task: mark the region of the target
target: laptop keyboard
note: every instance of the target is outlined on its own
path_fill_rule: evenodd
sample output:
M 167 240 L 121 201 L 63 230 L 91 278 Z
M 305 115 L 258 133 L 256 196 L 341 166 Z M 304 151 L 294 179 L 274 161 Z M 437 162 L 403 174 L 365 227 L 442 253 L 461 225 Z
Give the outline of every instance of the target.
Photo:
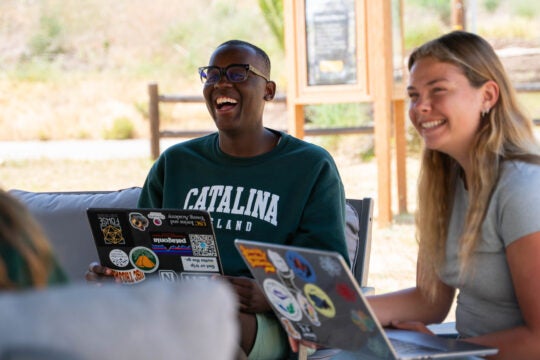
M 397 353 L 401 354 L 422 353 L 429 353 L 440 352 L 440 350 L 434 347 L 427 346 L 409 342 L 407 342 L 397 339 L 392 338 L 390 341 Z

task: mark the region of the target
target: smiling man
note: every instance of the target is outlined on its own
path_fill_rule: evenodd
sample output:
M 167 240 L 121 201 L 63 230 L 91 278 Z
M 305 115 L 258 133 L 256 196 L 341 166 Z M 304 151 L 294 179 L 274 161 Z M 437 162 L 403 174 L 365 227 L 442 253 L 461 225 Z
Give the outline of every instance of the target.
M 219 45 L 210 57 L 209 64 L 199 69 L 206 105 L 218 129 L 216 133 L 177 144 L 167 149 L 154 164 L 144 184 L 138 207 L 153 208 L 179 208 L 202 209 L 210 212 L 214 226 L 225 277 L 238 293 L 241 334 L 241 347 L 250 359 L 285 359 L 289 348 L 287 338 L 260 289 L 252 279 L 248 269 L 233 244 L 236 238 L 338 251 L 348 260 L 345 238 L 345 203 L 344 190 L 336 165 L 329 153 L 322 148 L 281 132 L 263 127 L 263 113 L 266 102 L 273 100 L 277 86 L 270 78 L 270 60 L 263 50 L 247 42 L 232 40 Z M 95 280 L 104 275 L 109 275 L 109 270 L 97 264 L 87 276 L 87 280 Z

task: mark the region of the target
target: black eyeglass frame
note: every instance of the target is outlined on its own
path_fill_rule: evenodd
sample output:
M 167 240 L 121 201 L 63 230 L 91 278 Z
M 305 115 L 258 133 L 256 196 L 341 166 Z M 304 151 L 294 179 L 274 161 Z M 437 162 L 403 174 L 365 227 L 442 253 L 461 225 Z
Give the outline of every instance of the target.
M 205 84 L 212 85 L 217 83 L 221 80 L 224 75 L 228 82 L 237 83 L 246 81 L 248 77 L 247 73 L 250 71 L 254 74 L 262 78 L 267 82 L 271 80 L 265 76 L 262 72 L 250 64 L 231 64 L 226 67 L 212 66 L 199 67 L 198 70 L 200 77 L 202 83 Z M 246 71 L 246 76 L 241 80 L 231 80 L 227 74 L 227 71 L 233 67 L 243 67 Z M 203 71 L 212 69 L 216 69 L 219 70 L 219 78 L 214 82 L 208 82 L 207 78 L 203 77 Z

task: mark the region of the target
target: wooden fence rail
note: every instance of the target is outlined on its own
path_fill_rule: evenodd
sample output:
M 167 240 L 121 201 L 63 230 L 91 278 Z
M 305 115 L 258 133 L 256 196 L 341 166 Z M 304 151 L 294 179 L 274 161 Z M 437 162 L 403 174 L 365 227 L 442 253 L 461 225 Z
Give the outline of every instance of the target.
M 160 122 L 159 103 L 204 103 L 204 99 L 202 95 L 171 95 L 159 94 L 158 84 L 154 83 L 148 84 L 149 104 L 150 139 L 151 153 L 152 159 L 156 159 L 160 154 L 160 139 L 163 138 L 186 137 L 190 138 L 205 135 L 210 133 L 214 130 L 165 130 L 160 129 Z M 357 127 L 341 127 L 333 128 L 305 129 L 305 135 L 311 136 L 326 135 L 351 134 L 374 134 L 374 126 L 359 126 Z M 535 83 L 527 83 L 515 84 L 515 89 L 519 92 L 540 92 L 540 82 Z M 282 94 L 278 94 L 274 99 L 275 102 L 286 103 L 286 96 Z M 540 125 L 540 119 L 534 119 L 535 125 Z M 288 129 L 279 129 L 286 132 Z

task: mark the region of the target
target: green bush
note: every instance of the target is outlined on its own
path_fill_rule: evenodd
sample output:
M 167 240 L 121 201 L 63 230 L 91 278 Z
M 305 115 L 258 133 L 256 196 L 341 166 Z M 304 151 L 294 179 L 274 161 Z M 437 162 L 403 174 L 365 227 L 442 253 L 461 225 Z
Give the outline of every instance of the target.
M 135 137 L 134 126 L 130 119 L 125 117 L 121 117 L 115 119 L 111 128 L 105 130 L 103 136 L 106 140 L 120 140 L 131 139 Z

